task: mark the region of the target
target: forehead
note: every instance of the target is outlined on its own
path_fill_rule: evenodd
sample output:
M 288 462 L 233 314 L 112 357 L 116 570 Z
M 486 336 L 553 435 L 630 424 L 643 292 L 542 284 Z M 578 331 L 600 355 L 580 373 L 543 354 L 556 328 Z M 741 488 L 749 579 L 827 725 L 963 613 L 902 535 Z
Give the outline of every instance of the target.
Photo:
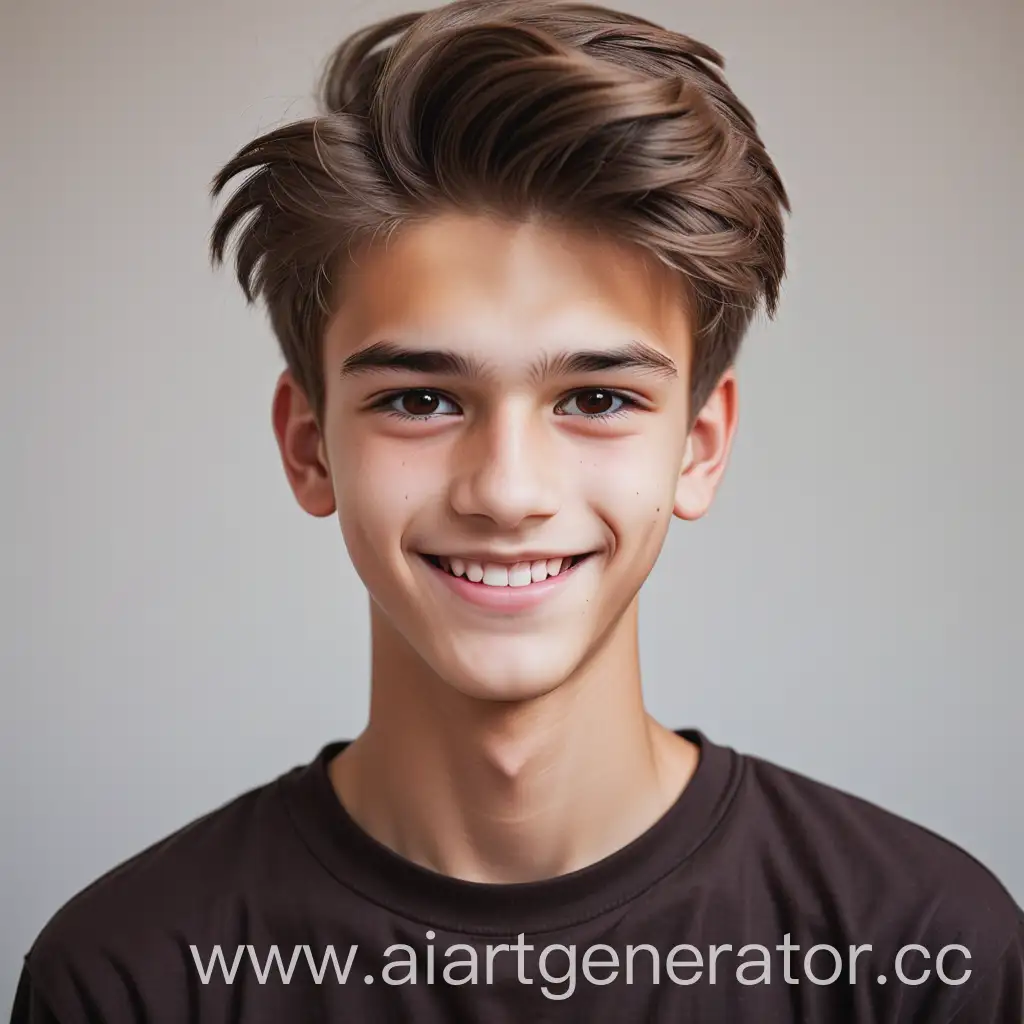
M 328 343 L 348 351 L 374 336 L 391 333 L 409 338 L 420 334 L 454 348 L 470 347 L 509 359 L 544 348 L 621 342 L 639 337 L 681 363 L 689 351 L 690 330 L 683 278 L 641 251 L 598 234 L 533 223 L 513 223 L 469 215 L 445 215 L 401 228 L 387 240 L 359 253 L 344 271 L 341 301 L 333 323 L 328 330 Z

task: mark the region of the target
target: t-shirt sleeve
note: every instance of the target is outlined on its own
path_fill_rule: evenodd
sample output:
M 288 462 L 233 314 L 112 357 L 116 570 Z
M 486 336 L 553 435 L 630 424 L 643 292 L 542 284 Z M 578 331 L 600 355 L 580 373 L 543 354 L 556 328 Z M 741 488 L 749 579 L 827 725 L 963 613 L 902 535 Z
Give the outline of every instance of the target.
M 988 975 L 980 979 L 970 998 L 950 1019 L 949 1024 L 1024 1024 L 1024 920 L 1021 921 L 1014 936 L 995 966 Z
M 33 985 L 27 968 L 23 967 L 18 983 L 11 1013 L 10 1024 L 62 1024 L 42 999 L 41 994 Z

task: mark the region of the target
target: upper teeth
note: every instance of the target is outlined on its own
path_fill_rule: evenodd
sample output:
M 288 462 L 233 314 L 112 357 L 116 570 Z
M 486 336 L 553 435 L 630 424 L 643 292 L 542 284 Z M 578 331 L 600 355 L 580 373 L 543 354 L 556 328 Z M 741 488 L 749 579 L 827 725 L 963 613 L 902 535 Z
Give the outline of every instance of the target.
M 485 563 L 457 558 L 439 557 L 442 566 L 456 576 L 464 576 L 472 582 L 499 587 L 522 587 L 558 574 L 564 566 L 568 567 L 571 561 L 569 556 L 531 562 L 503 563 Z

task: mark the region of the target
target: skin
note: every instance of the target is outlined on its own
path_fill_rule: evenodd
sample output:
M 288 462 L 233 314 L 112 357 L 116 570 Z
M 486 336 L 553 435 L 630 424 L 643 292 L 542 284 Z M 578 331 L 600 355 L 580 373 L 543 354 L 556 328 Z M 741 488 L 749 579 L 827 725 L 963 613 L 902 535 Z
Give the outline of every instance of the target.
M 737 421 L 736 378 L 727 370 L 687 433 L 693 327 L 680 277 L 641 252 L 597 235 L 539 223 L 512 223 L 466 214 L 447 214 L 407 227 L 354 259 L 324 338 L 325 407 L 321 426 L 291 374 L 282 374 L 274 397 L 273 422 L 286 474 L 300 506 L 313 516 L 337 516 L 351 560 L 370 594 L 372 639 L 371 704 L 367 728 L 329 767 L 339 800 L 364 829 L 393 851 L 434 871 L 479 882 L 521 883 L 574 871 L 616 851 L 650 827 L 676 800 L 697 767 L 697 749 L 652 719 L 643 705 L 638 648 L 638 592 L 657 559 L 673 516 L 692 521 L 706 514 L 726 466 Z M 527 551 L 592 555 L 535 608 L 513 613 L 479 609 L 456 594 L 420 554 Z M 414 350 L 449 350 L 476 364 L 473 374 L 382 368 L 345 371 L 346 362 L 381 341 Z M 660 357 L 661 366 L 567 373 L 556 358 L 563 353 L 615 349 L 638 344 Z

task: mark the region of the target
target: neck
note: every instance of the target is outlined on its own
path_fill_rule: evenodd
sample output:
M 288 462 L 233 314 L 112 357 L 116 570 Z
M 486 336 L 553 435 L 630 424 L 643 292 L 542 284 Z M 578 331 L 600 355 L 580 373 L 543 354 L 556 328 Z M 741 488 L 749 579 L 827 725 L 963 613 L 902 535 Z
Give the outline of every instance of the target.
M 514 883 L 553 877 L 585 867 L 623 847 L 652 825 L 675 802 L 696 767 L 697 749 L 654 721 L 643 708 L 637 637 L 636 600 L 608 637 L 600 655 L 550 693 L 527 701 L 499 702 L 470 698 L 441 681 L 374 609 L 372 690 L 367 729 L 331 764 L 332 783 L 347 811 L 366 832 L 403 857 L 442 874 L 477 882 Z

